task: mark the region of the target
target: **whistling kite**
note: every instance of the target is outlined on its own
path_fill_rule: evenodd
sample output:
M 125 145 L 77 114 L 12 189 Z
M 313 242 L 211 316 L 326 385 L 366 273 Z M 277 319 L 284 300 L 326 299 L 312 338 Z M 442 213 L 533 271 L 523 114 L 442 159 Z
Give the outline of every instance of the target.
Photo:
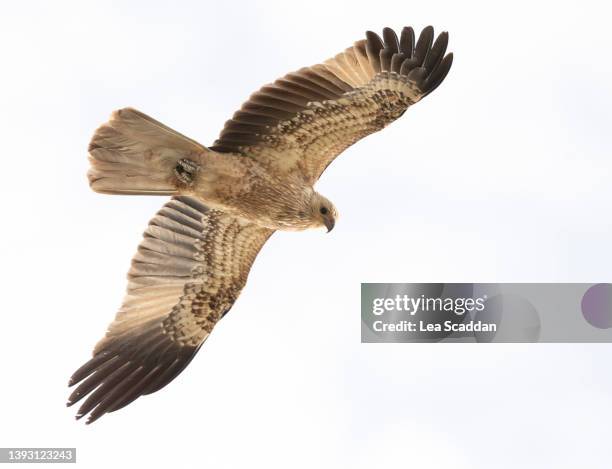
M 259 250 L 275 230 L 301 230 L 317 227 L 333 228 L 337 213 L 332 203 L 312 188 L 324 170 L 346 148 L 362 138 L 385 127 L 440 84 L 451 68 L 452 54 L 445 55 L 449 35 L 445 31 L 434 40 L 433 27 L 425 27 L 416 42 L 413 28 L 405 27 L 399 39 L 391 28 L 383 29 L 383 40 L 373 33 L 324 63 L 301 69 L 259 89 L 226 123 L 217 141 L 208 148 L 184 136 L 140 112 L 129 108 L 117 111 L 95 132 L 89 147 L 90 170 L 87 177 L 93 190 L 100 193 L 174 195 L 149 223 L 128 274 L 129 281 L 125 300 L 104 338 L 96 345 L 92 358 L 73 374 L 69 385 L 80 384 L 68 399 L 68 406 L 89 395 L 78 411 L 77 419 L 90 412 L 88 423 L 168 384 L 187 366 L 217 322 L 229 311 L 246 282 L 249 270 Z

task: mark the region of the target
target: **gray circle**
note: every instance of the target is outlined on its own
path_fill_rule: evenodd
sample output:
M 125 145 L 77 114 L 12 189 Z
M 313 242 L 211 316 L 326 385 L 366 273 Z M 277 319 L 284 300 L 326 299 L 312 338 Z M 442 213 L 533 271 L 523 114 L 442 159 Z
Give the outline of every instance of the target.
M 478 332 L 474 334 L 478 342 L 509 342 L 522 343 L 537 342 L 540 336 L 541 324 L 539 315 L 535 307 L 525 298 L 511 294 L 498 294 L 486 300 L 484 309 L 476 314 L 475 320 L 487 323 L 494 323 L 497 327 L 497 331 Z

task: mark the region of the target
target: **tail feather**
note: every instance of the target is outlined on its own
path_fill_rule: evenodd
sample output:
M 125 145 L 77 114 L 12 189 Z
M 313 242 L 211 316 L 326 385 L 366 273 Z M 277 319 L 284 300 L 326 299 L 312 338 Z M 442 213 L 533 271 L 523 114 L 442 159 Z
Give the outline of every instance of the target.
M 173 130 L 148 116 L 132 108 L 124 108 L 113 113 L 109 121 L 96 130 L 89 147 L 89 159 L 91 166 L 88 177 L 91 188 L 97 192 L 111 194 L 131 194 L 170 195 L 177 192 L 177 180 L 175 174 L 175 169 L 179 160 L 186 159 L 197 161 L 199 155 L 207 151 L 205 147 Z

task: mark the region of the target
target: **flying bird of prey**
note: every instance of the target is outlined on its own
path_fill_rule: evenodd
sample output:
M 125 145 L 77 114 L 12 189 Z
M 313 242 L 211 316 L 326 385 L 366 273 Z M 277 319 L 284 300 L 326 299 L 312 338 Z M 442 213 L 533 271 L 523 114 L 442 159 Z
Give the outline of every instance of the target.
M 383 39 L 369 31 L 365 38 L 327 61 L 289 74 L 255 92 L 225 125 L 218 139 L 208 148 L 132 108 L 118 110 L 94 134 L 89 147 L 89 181 L 93 191 L 110 194 L 141 194 L 173 196 L 151 220 L 130 267 L 126 298 L 105 336 L 95 347 L 92 358 L 72 375 L 69 385 L 79 384 L 69 398 L 69 406 L 88 396 L 77 413 L 77 419 L 89 413 L 89 423 L 167 385 L 187 366 L 218 321 L 229 311 L 244 286 L 256 255 L 275 230 L 300 230 L 319 227 L 333 228 L 338 213 L 331 202 L 312 188 L 326 167 L 345 149 L 362 138 L 381 129 L 402 115 L 406 109 L 434 90 L 443 81 L 452 64 L 452 54 L 445 55 L 449 36 L 445 31 L 434 40 L 434 30 L 429 25 L 416 40 L 412 27 L 404 27 L 399 38 L 391 28 L 383 29 Z

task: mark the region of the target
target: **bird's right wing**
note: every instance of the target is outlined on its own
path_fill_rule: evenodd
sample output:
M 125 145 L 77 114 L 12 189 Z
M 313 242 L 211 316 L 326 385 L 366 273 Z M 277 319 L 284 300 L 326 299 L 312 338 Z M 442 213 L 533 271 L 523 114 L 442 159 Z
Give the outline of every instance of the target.
M 312 185 L 339 154 L 361 138 L 378 131 L 401 116 L 407 108 L 433 91 L 444 79 L 452 64 L 453 54 L 446 54 L 448 34 L 442 32 L 435 41 L 433 27 L 426 27 L 415 42 L 414 29 L 407 27 L 402 30 L 400 38 L 389 27 L 383 30 L 383 39 L 369 31 L 366 40 L 358 41 L 351 47 L 325 62 L 293 72 L 262 88 L 251 96 L 227 123 L 211 149 L 218 152 L 238 153 L 256 160 L 274 174 L 297 173 Z
M 107 413 L 123 407 L 142 395 L 155 392 L 170 382 L 185 368 L 209 335 L 217 321 L 230 309 L 245 284 L 254 259 L 273 231 L 233 217 L 222 212 L 209 209 L 195 199 L 188 197 L 173 197 L 150 222 L 128 274 L 128 290 L 122 306 L 106 335 L 96 346 L 92 358 L 74 373 L 69 385 L 80 384 L 68 399 L 68 406 L 89 395 L 77 413 L 77 419 L 90 412 L 88 424 Z

